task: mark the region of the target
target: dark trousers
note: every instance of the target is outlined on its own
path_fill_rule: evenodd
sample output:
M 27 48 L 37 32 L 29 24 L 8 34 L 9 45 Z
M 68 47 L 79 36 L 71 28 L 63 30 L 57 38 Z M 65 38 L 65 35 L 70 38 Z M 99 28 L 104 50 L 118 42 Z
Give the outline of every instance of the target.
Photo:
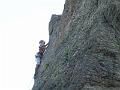
M 35 80 L 37 73 L 38 75 L 38 70 L 40 66 L 40 64 L 36 64 L 35 72 L 34 77 Z

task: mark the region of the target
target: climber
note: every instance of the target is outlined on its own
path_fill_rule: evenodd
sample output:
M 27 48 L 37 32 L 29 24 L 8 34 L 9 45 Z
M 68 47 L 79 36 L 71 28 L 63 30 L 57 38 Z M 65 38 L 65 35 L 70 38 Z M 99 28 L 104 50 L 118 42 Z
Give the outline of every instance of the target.
M 40 40 L 39 44 L 40 44 L 39 48 L 39 52 L 37 52 L 35 56 L 36 60 L 36 66 L 35 70 L 34 79 L 36 78 L 37 72 L 40 66 L 42 58 L 46 48 L 48 46 L 48 42 L 45 46 L 45 41 L 44 40 Z
M 41 53 L 41 58 L 42 58 L 46 48 L 47 47 L 49 43 L 48 42 L 45 46 L 45 42 L 46 41 L 42 40 L 38 43 L 40 44 L 39 49 L 40 55 Z

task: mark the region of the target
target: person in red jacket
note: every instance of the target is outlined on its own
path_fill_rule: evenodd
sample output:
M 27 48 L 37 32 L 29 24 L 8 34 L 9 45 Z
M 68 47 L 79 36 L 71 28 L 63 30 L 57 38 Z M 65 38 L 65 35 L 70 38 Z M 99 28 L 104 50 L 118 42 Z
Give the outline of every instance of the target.
M 38 70 L 40 66 L 42 58 L 46 48 L 48 45 L 47 43 L 45 46 L 45 41 L 44 40 L 40 40 L 39 45 L 39 52 L 37 52 L 35 56 L 36 60 L 36 66 L 35 70 L 34 79 L 35 79 L 38 72 Z
M 41 53 L 41 58 L 42 58 L 46 48 L 48 46 L 48 42 L 45 46 L 45 41 L 44 40 L 40 40 L 39 45 L 40 43 L 39 49 L 40 55 Z

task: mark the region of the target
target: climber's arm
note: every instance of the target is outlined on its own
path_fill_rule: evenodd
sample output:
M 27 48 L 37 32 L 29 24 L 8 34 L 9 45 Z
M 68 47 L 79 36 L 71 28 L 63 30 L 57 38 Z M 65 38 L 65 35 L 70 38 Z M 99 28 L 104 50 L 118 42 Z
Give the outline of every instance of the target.
M 49 41 L 45 46 L 46 48 L 49 44 Z

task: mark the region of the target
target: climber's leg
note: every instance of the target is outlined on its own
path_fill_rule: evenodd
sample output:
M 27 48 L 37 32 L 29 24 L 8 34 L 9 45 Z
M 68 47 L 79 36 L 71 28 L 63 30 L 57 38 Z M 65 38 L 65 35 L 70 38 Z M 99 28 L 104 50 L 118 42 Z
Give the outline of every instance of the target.
M 34 80 L 35 79 L 38 72 L 38 70 L 40 66 L 40 64 L 36 64 L 35 72 L 34 76 Z

